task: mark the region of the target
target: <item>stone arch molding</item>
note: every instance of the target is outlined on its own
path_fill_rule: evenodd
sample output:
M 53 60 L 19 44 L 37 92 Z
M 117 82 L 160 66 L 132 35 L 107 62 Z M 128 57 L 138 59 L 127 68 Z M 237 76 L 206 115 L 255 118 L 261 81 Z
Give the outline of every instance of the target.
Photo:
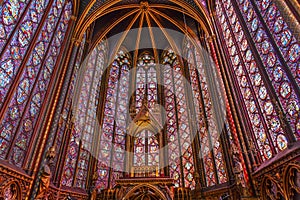
M 159 199 L 164 200 L 169 200 L 162 191 L 158 188 L 152 185 L 148 184 L 140 184 L 142 185 L 138 185 L 130 189 L 125 196 L 120 199 L 121 200 L 131 200 L 134 193 L 135 192 L 144 187 L 148 188 L 153 190 Z M 168 195 L 170 195 L 169 193 Z
M 300 167 L 299 162 L 293 162 L 288 164 L 288 165 L 284 167 L 280 167 L 279 169 L 275 169 L 269 174 L 264 175 L 262 179 L 262 183 L 260 187 L 260 191 L 262 200 L 275 199 L 298 200 L 300 196 L 300 183 L 299 179 L 300 175 Z
M 15 200 L 21 200 L 22 198 L 21 186 L 20 186 L 19 182 L 12 179 L 7 181 L 0 187 L 1 191 L 0 192 L 0 199 Z

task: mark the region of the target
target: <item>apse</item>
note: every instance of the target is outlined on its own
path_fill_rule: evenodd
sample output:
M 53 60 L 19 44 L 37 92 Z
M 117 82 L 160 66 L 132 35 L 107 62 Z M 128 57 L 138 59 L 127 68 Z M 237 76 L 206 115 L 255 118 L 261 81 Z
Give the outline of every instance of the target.
M 176 8 L 178 20 L 171 19 L 166 13 L 171 12 L 173 7 L 162 10 L 162 6 L 141 2 L 138 7 L 129 7 L 125 15 L 118 13 L 119 18 L 114 24 L 103 25 L 111 15 L 115 15 L 114 11 L 96 20 L 92 38 L 93 44 L 89 54 L 79 67 L 78 81 L 75 85 L 77 92 L 74 97 L 73 102 L 75 113 L 75 131 L 72 135 L 69 151 L 69 158 L 77 157 L 75 150 L 79 143 L 76 139 L 81 138 L 82 152 L 86 152 L 81 159 L 81 152 L 78 163 L 86 163 L 86 155 L 95 157 L 97 178 L 96 188 L 101 189 L 114 188 L 116 179 L 134 176 L 132 172 L 138 167 L 146 167 L 153 166 L 159 176 L 173 177 L 175 181 L 175 187 L 185 187 L 195 190 L 194 174 L 205 173 L 205 185 L 211 186 L 228 182 L 228 178 L 220 134 L 229 132 L 222 92 L 219 87 L 223 84 L 208 49 L 204 49 L 195 34 L 197 28 L 192 22 L 191 14 Z M 77 171 L 81 176 L 74 174 L 75 163 L 67 159 L 62 183 L 69 187 L 77 176 L 75 184 L 80 187 L 85 187 L 80 182 L 88 173 L 81 166 Z M 199 173 L 195 168 L 200 162 L 203 167 Z M 93 142 L 98 146 L 95 151 L 90 148 Z M 194 145 L 199 142 L 199 149 Z

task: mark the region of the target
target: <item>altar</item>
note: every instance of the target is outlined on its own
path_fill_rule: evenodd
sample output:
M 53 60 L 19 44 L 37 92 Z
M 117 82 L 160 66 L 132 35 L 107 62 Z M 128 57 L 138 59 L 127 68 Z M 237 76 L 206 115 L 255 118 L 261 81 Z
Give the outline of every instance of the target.
M 127 160 L 125 168 L 126 173 L 123 174 L 123 177 L 117 177 L 114 184 L 111 189 L 107 189 L 103 190 L 97 195 L 97 199 L 106 200 L 190 200 L 190 189 L 186 188 L 175 187 L 175 180 L 166 173 L 163 157 L 163 151 L 161 151 L 162 137 L 162 131 L 163 127 L 161 123 L 160 115 L 155 109 L 151 111 L 147 105 L 147 99 L 143 98 L 141 109 L 137 113 L 134 105 L 132 108 L 130 113 L 132 120 L 127 129 L 127 141 L 130 141 L 127 146 L 127 152 L 126 156 Z

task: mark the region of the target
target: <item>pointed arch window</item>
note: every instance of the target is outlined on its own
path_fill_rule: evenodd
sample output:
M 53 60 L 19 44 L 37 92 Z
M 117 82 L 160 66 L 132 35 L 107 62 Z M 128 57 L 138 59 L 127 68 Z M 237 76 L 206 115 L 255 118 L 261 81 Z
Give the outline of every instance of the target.
M 65 100 L 64 105 L 60 119 L 60 124 L 56 133 L 56 136 L 55 141 L 58 148 L 60 148 L 62 144 L 62 138 L 64 134 L 64 132 L 68 131 L 68 127 L 72 113 L 72 107 L 71 103 L 74 98 L 74 93 L 76 92 L 75 87 L 76 83 L 76 79 L 79 77 L 78 72 L 81 65 L 82 56 L 86 40 L 86 34 L 84 34 L 84 36 L 77 54 L 77 58 L 75 62 L 75 68 L 72 77 L 67 96 Z M 74 143 L 70 144 L 69 145 L 69 149 L 67 150 L 67 154 L 64 166 L 63 167 L 62 179 L 61 180 L 62 185 L 64 185 L 71 186 L 72 184 L 75 168 L 76 163 L 74 162 L 77 158 L 76 154 L 73 153 L 73 152 L 75 148 L 77 153 L 78 144 Z M 71 131 L 71 137 L 70 141 L 75 141 L 75 136 L 77 135 L 75 131 Z M 58 158 L 55 161 L 56 164 L 59 161 Z
M 192 147 L 192 139 L 190 133 L 190 126 L 188 116 L 188 108 L 187 101 L 185 93 L 185 81 L 183 70 L 178 61 L 176 54 L 172 50 L 168 50 L 163 53 L 162 62 L 164 66 L 163 73 L 163 77 L 165 101 L 166 117 L 168 148 L 169 146 L 168 152 L 169 151 L 168 155 L 170 176 L 175 178 L 175 187 L 189 187 L 193 189 L 195 185 L 194 178 L 194 163 Z
M 105 98 L 103 121 L 100 142 L 99 141 L 100 152 L 98 158 L 98 175 L 97 188 L 104 188 L 113 187 L 115 179 L 123 176 L 124 168 L 125 152 L 126 130 L 127 126 L 129 95 L 129 79 L 131 64 L 131 59 L 128 53 L 123 50 L 120 50 L 108 70 L 108 85 Z
M 150 110 L 154 108 L 154 106 L 157 101 L 157 76 L 155 62 L 154 58 L 150 53 L 146 52 L 139 57 L 139 58 L 137 62 L 136 89 L 136 113 L 140 110 L 145 93 L 149 96 L 147 98 L 148 102 L 148 107 Z M 147 91 L 145 91 L 146 89 L 146 83 L 147 85 Z
M 191 43 L 185 40 L 185 49 L 187 56 L 186 56 L 188 63 L 189 72 L 192 90 L 193 102 L 195 113 L 197 130 L 199 131 L 200 145 L 200 149 L 199 153 L 204 167 L 204 172 L 206 180 L 206 185 L 211 186 L 224 183 L 228 181 L 225 164 L 224 155 L 222 148 L 220 136 L 220 131 L 228 131 L 226 130 L 222 130 L 218 127 L 216 118 L 215 109 L 212 97 L 212 93 L 218 89 L 210 87 L 209 82 L 210 81 L 207 77 L 207 72 L 204 67 L 203 60 L 203 56 L 194 47 Z M 216 84 L 218 80 L 213 80 Z M 214 68 L 209 70 L 214 71 Z M 226 123 L 225 118 L 223 123 Z
M 98 87 L 101 82 L 103 72 L 105 68 L 104 64 L 107 51 L 107 47 L 105 43 L 100 43 L 82 63 L 78 72 L 77 77 L 75 96 L 73 98 L 73 110 L 75 119 L 74 126 L 71 130 L 71 136 L 70 143 L 68 146 L 67 158 L 65 163 L 62 181 L 62 184 L 67 186 L 74 187 L 86 188 L 87 175 L 91 156 L 94 156 L 92 149 L 93 145 L 92 141 L 96 136 L 99 131 L 99 122 L 97 118 L 97 111 L 99 95 Z

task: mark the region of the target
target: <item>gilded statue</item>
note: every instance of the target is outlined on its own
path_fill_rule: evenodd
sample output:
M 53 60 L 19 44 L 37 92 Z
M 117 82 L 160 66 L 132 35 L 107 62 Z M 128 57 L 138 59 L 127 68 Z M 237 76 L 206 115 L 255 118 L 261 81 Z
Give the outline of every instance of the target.
M 51 173 L 50 167 L 47 165 L 46 164 L 43 168 L 43 171 L 40 178 L 40 181 L 38 193 L 36 197 L 38 199 L 48 199 L 47 196 L 47 192 L 50 185 Z

